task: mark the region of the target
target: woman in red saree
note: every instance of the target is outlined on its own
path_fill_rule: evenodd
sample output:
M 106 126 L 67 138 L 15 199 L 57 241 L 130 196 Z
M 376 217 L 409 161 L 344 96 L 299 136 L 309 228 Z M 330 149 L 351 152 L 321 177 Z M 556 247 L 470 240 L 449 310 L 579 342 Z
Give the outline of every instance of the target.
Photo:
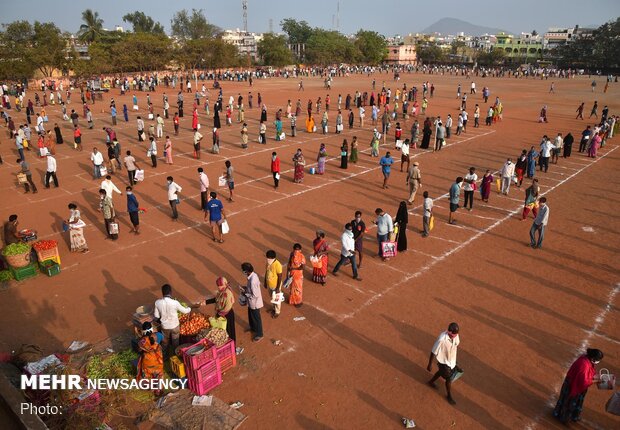
M 47 156 L 41 151 L 44 147 L 45 149 L 45 144 L 44 135 L 41 133 L 38 134 L 38 139 L 37 144 L 39 151 L 39 156 L 40 158 L 44 158 Z
M 486 170 L 486 171 L 482 179 L 480 188 L 481 194 L 481 198 L 484 202 L 488 202 L 489 196 L 490 196 L 491 188 L 493 180 L 493 176 L 490 170 Z
M 154 334 L 151 322 L 145 322 L 142 327 L 143 331 L 143 336 L 138 342 L 138 346 L 140 355 L 137 368 L 137 380 L 139 381 L 143 379 L 163 379 L 164 374 L 163 353 L 155 333 Z
M 318 261 L 318 264 L 313 263 L 313 273 L 312 278 L 313 282 L 325 285 L 328 268 L 328 254 L 329 246 L 325 238 L 325 233 L 321 230 L 316 231 L 316 237 L 313 242 L 314 256 Z
M 584 400 L 589 386 L 598 381 L 598 376 L 595 367 L 603 358 L 603 352 L 597 349 L 587 349 L 586 354 L 579 357 L 572 365 L 568 371 L 561 389 L 559 399 L 552 414 L 562 422 L 566 424 L 569 420 L 576 422 L 580 420 Z
M 293 305 L 296 307 L 301 307 L 303 300 L 303 272 L 306 261 L 302 251 L 302 246 L 298 243 L 294 243 L 293 251 L 290 256 L 288 266 L 288 275 L 292 280 L 290 287 L 291 290 L 289 298 L 289 304 Z
M 198 127 L 198 109 L 196 108 L 195 107 L 193 111 L 192 122 L 192 129 L 197 129 Z
M 305 159 L 301 149 L 298 149 L 296 153 L 293 158 L 294 166 L 294 183 L 302 183 L 304 176 Z

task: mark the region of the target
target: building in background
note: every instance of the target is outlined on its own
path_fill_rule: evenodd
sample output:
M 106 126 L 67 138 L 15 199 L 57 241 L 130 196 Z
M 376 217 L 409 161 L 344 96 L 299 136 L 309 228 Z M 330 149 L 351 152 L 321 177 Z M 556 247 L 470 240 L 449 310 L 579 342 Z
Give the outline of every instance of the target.
M 534 33 L 521 33 L 520 36 L 514 36 L 502 32 L 496 35 L 497 42 L 493 48 L 502 50 L 509 61 L 524 64 L 538 61 L 542 59 L 543 47 L 542 37 Z
M 388 46 L 388 53 L 387 62 L 388 64 L 407 65 L 416 65 L 417 63 L 416 44 L 400 44 L 398 45 L 392 44 Z
M 263 38 L 262 34 L 258 34 L 254 33 L 241 31 L 239 28 L 235 30 L 225 30 L 221 36 L 222 40 L 237 47 L 240 57 L 249 56 L 252 60 L 257 60 L 258 56 L 258 42 Z

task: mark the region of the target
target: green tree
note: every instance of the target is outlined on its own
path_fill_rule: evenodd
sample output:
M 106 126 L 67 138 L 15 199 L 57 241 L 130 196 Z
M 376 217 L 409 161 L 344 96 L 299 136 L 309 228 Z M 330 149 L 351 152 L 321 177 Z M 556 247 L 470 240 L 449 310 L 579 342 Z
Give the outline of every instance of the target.
M 299 21 L 292 18 L 287 18 L 282 20 L 280 24 L 283 31 L 288 35 L 289 43 L 294 44 L 302 44 L 307 43 L 311 36 L 313 35 L 314 31 L 305 20 Z
M 360 60 L 361 53 L 354 44 L 342 34 L 336 31 L 328 31 L 320 28 L 316 28 L 306 44 L 306 57 L 311 63 L 323 65 L 341 63 L 355 63 Z
M 60 70 L 66 73 L 68 64 L 67 57 L 67 43 L 65 37 L 54 23 L 41 23 L 35 20 L 34 27 L 34 32 L 30 52 L 28 56 L 30 60 L 45 77 L 51 77 L 54 70 Z
M 361 58 L 360 56 L 361 61 L 367 64 L 375 65 L 384 61 L 387 57 L 388 51 L 387 46 L 387 42 L 383 36 L 373 31 L 360 30 L 356 33 L 354 44 L 360 52 Z
M 172 35 L 184 40 L 214 37 L 221 32 L 220 28 L 208 22 L 202 10 L 192 9 L 191 15 L 186 9 L 176 12 L 171 21 L 171 27 Z
M 439 63 L 443 62 L 445 59 L 445 54 L 442 49 L 438 46 L 434 44 L 425 44 L 427 45 L 418 44 L 416 48 L 417 56 L 419 60 L 426 64 Z
M 133 13 L 129 13 L 123 16 L 123 21 L 127 22 L 133 25 L 133 33 L 141 33 L 139 32 L 147 33 L 164 34 L 164 28 L 159 22 L 155 22 L 151 17 L 144 14 L 144 12 L 138 11 L 134 11 Z
M 492 49 L 488 52 L 483 52 L 478 55 L 477 60 L 480 65 L 491 66 L 500 65 L 504 63 L 506 59 L 506 55 L 504 49 Z
M 115 70 L 124 72 L 129 71 L 145 71 L 161 69 L 168 65 L 171 58 L 172 49 L 172 41 L 164 35 L 159 35 L 147 33 L 133 33 L 128 35 L 111 48 L 111 60 Z
M 115 71 L 112 63 L 111 48 L 110 50 L 111 45 L 100 42 L 94 42 L 88 46 L 88 59 L 81 59 L 73 49 L 70 54 L 72 60 L 70 66 L 74 75 L 80 78 L 85 78 L 97 75 L 114 72 Z
M 17 80 L 32 77 L 36 69 L 35 65 L 29 61 L 29 52 L 34 33 L 33 25 L 26 21 L 17 21 L 3 25 L 4 29 L 0 34 L 0 80 Z
M 266 33 L 258 44 L 258 53 L 262 59 L 264 64 L 279 67 L 289 65 L 293 62 L 291 51 L 287 48 L 287 42 L 285 36 L 278 36 L 271 33 Z
M 90 9 L 86 9 L 86 10 L 82 12 L 82 19 L 85 23 L 80 26 L 78 33 L 79 40 L 83 42 L 91 43 L 97 40 L 104 33 L 103 26 L 103 20 L 99 18 L 98 12 L 94 12 Z
M 240 61 L 237 48 L 233 45 L 227 43 L 220 39 L 214 38 L 206 38 L 208 39 L 187 40 L 184 44 L 177 47 L 173 57 L 176 62 L 185 69 L 230 67 L 239 65 Z

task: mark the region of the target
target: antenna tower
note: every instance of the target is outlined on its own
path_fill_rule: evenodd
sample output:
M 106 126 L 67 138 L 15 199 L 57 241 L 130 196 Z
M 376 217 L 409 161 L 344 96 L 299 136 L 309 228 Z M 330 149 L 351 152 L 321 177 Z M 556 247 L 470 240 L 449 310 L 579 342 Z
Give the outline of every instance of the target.
M 336 23 L 336 30 L 339 31 L 340 31 L 340 19 L 339 21 L 340 13 L 340 1 L 338 1 L 337 6 Z
M 242 0 L 243 16 L 243 28 L 245 33 L 249 32 L 248 31 L 248 27 L 247 12 L 248 6 L 247 8 L 248 1 L 246 0 Z
M 269 20 L 269 32 L 272 33 L 273 33 L 273 20 L 271 17 Z

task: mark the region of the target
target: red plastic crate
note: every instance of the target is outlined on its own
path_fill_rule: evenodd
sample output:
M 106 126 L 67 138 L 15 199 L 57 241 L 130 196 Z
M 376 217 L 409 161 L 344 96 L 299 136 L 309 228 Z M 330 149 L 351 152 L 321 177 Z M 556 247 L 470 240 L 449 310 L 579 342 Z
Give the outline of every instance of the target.
M 205 364 L 197 370 L 191 371 L 188 375 L 188 384 L 191 391 L 198 395 L 204 395 L 222 383 L 222 375 L 219 361 L 214 359 Z
M 185 367 L 186 374 L 188 374 L 192 371 L 201 368 L 205 364 L 210 361 L 216 359 L 216 350 L 215 346 L 205 339 L 203 339 L 197 343 L 186 348 L 181 349 L 183 360 Z M 193 347 L 203 345 L 207 348 L 200 354 L 191 356 L 186 354 L 186 351 Z
M 230 340 L 222 346 L 216 349 L 216 354 L 218 362 L 219 361 L 222 373 L 223 373 L 234 367 L 236 364 L 236 353 L 235 342 L 232 340 Z

